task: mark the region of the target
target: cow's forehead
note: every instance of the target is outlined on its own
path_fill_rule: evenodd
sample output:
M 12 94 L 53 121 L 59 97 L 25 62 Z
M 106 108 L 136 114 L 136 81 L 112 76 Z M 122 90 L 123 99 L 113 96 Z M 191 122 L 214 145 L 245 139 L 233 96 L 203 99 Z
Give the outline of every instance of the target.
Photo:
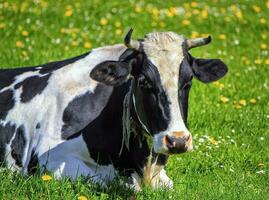
M 155 32 L 146 35 L 143 41 L 143 48 L 145 53 L 147 57 L 157 68 L 160 74 L 162 82 L 165 87 L 177 86 L 177 82 L 178 78 L 180 63 L 182 62 L 184 55 L 184 47 L 183 42 L 184 44 L 185 38 L 181 35 L 179 35 L 173 32 Z
M 179 35 L 173 32 L 153 32 L 155 33 L 150 33 L 146 35 L 143 41 L 143 46 L 144 50 L 148 57 L 149 56 L 153 56 L 157 53 L 159 53 L 159 54 L 166 51 L 176 51 L 179 53 L 178 51 L 182 50 L 182 45 L 185 39 L 182 35 Z

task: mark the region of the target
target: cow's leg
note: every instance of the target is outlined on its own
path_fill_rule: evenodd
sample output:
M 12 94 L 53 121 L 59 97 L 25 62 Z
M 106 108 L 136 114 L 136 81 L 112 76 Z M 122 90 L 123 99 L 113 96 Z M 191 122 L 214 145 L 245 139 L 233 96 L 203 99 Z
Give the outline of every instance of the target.
M 125 186 L 136 191 L 140 191 L 142 186 L 142 178 L 137 174 L 139 173 L 135 172 L 131 174 L 130 177 L 127 178 L 127 183 L 125 183 Z
M 113 179 L 116 175 L 115 168 L 111 165 L 107 165 L 105 166 L 99 165 L 91 158 L 86 145 L 81 136 L 76 138 L 69 140 L 60 144 L 39 157 L 39 163 L 41 167 L 42 171 L 47 170 L 53 172 L 54 176 L 59 179 L 62 178 L 67 177 L 73 180 L 81 176 L 89 177 L 92 181 L 100 184 L 105 186 L 107 182 Z
M 173 187 L 173 182 L 167 175 L 165 169 L 163 169 L 156 175 L 157 176 L 153 178 L 152 184 L 151 186 L 155 189 L 157 189 L 165 187 L 169 189 L 172 189 Z
M 109 167 L 105 168 L 102 166 L 89 166 L 79 159 L 70 155 L 65 157 L 60 159 L 61 160 L 56 160 L 49 162 L 46 166 L 46 170 L 53 172 L 55 178 L 60 179 L 66 177 L 72 179 L 70 180 L 74 180 L 79 177 L 87 177 L 94 182 L 106 187 L 106 183 L 110 181 L 115 177 L 115 173 L 113 168 L 109 168 Z

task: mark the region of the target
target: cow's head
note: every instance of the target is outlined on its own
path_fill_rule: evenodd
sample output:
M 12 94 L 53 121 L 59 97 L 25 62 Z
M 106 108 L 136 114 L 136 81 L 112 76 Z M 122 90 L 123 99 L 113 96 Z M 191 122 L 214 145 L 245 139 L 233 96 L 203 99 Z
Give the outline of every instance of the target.
M 137 40 L 132 40 L 131 37 L 132 30 L 131 29 L 125 38 L 125 45 L 128 47 L 121 57 L 119 61 L 109 61 L 96 66 L 91 73 L 91 77 L 96 80 L 111 85 L 117 85 L 127 80 L 129 76 L 134 77 L 134 82 L 132 90 L 132 101 L 139 123 L 154 137 L 153 142 L 155 152 L 165 154 L 180 153 L 192 150 L 192 136 L 187 127 L 188 97 L 192 82 L 192 78 L 195 77 L 202 82 L 207 83 L 218 80 L 227 73 L 227 67 L 220 59 L 205 59 L 195 58 L 189 53 L 189 49 L 208 44 L 212 38 L 187 39 L 173 32 L 158 32 L 147 34 L 143 39 Z

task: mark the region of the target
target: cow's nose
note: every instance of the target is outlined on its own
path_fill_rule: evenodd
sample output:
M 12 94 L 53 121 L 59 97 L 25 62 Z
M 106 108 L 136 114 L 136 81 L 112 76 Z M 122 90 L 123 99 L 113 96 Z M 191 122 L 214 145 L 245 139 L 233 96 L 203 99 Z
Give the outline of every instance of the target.
M 184 152 L 192 150 L 192 138 L 191 134 L 187 134 L 184 132 L 172 132 L 172 135 L 166 135 L 164 138 L 164 143 L 167 147 L 169 151 L 169 153 L 184 153 Z

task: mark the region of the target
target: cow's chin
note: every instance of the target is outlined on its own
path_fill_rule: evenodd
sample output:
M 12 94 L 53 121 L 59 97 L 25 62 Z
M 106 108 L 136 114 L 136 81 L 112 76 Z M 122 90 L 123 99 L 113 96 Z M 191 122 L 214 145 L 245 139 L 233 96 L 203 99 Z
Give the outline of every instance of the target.
M 167 133 L 164 132 L 154 135 L 153 144 L 153 148 L 155 153 L 160 154 L 168 155 L 175 154 L 179 154 L 187 152 L 194 150 L 193 149 L 192 141 L 190 141 L 192 142 L 186 142 L 186 145 L 185 143 L 184 148 L 179 149 L 175 148 L 175 149 L 169 147 L 165 141 L 166 140 L 165 138 L 167 135 Z M 192 140 L 192 137 L 191 139 Z

